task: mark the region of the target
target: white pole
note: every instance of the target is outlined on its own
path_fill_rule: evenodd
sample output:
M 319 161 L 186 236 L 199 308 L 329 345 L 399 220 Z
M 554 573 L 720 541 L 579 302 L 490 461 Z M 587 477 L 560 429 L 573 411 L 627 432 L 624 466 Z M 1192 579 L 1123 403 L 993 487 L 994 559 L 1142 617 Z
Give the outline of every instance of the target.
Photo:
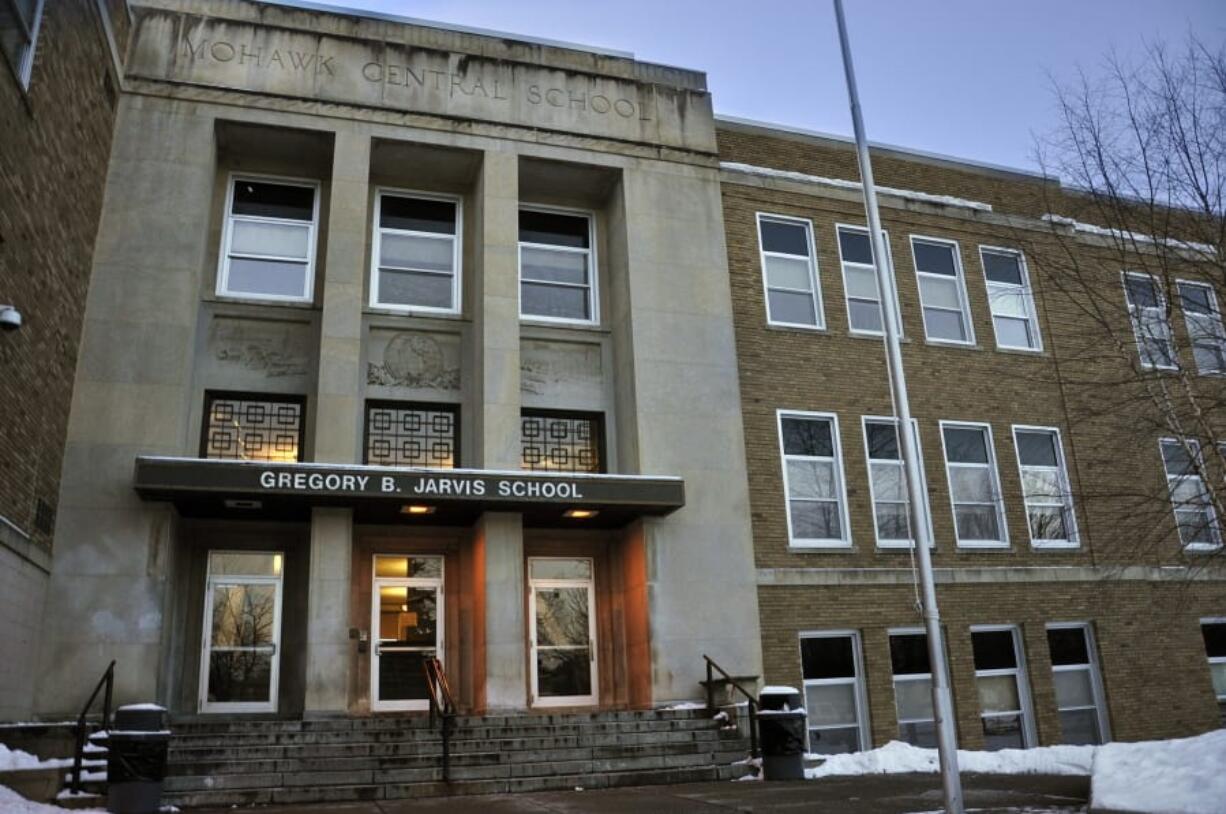
M 955 724 L 929 545 L 928 496 L 923 487 L 917 443 L 912 430 L 912 421 L 900 344 L 894 277 L 883 237 L 867 141 L 861 113 L 842 1 L 833 0 L 848 90 L 867 214 L 882 308 L 888 369 L 896 403 L 898 427 L 910 501 L 910 520 L 919 567 L 923 610 L 932 677 L 932 694 L 938 737 L 938 745 L 946 811 L 950 814 L 963 814 L 964 806 L 958 766 Z

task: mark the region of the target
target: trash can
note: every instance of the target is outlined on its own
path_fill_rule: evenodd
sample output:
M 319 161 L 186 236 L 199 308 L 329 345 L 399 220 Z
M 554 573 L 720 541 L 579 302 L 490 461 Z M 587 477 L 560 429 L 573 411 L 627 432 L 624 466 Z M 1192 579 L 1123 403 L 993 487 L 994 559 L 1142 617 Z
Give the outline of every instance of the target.
M 106 743 L 108 750 L 108 811 L 117 814 L 156 814 L 160 809 L 163 784 L 166 773 L 167 757 L 170 732 L 167 726 L 165 708 L 152 704 L 138 704 L 121 707 L 116 711 Z
M 804 780 L 804 769 L 805 735 L 807 715 L 802 705 L 800 692 L 790 687 L 767 687 L 760 693 L 757 720 L 762 758 L 763 775 L 765 780 Z

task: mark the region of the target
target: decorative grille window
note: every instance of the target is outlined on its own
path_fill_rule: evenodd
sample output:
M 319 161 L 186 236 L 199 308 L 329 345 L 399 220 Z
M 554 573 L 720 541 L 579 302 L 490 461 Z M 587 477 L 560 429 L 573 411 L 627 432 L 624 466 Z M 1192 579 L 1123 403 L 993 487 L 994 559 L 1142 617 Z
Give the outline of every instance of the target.
M 365 457 L 366 463 L 376 465 L 451 469 L 457 466 L 459 458 L 459 407 L 452 405 L 373 402 L 367 404 Z
M 599 414 L 563 413 L 524 410 L 521 419 L 522 469 L 530 471 L 554 471 L 580 473 L 604 472 L 602 419 Z
M 259 394 L 206 393 L 202 456 L 206 458 L 234 459 L 279 462 L 300 461 L 304 427 L 304 406 L 302 398 Z

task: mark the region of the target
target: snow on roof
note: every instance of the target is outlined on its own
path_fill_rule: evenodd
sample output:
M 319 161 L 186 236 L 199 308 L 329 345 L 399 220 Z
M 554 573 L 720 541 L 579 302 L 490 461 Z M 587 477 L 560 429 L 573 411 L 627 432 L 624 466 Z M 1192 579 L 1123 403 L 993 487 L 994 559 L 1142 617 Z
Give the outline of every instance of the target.
M 862 184 L 856 181 L 818 176 L 797 172 L 734 162 L 720 161 L 720 169 L 729 171 L 844 189 L 861 190 Z M 952 196 L 876 185 L 877 193 L 938 205 L 967 208 L 991 213 L 993 207 L 989 204 Z
M 1070 227 L 1075 231 L 1081 233 L 1114 238 L 1141 243 L 1154 244 L 1160 243 L 1172 248 L 1199 252 L 1212 255 L 1217 253 L 1213 246 L 1201 243 L 1180 241 L 1172 238 L 1158 238 L 1151 235 L 1095 225 L 1078 221 L 1073 218 L 1053 213 L 1047 213 L 1042 216 L 1042 220 L 1053 224 Z

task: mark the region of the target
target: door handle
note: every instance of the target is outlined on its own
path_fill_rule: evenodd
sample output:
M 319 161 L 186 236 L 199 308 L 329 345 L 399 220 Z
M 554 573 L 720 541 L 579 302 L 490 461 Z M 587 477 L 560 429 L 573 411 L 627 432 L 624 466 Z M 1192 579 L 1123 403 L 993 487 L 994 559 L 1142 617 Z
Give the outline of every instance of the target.
M 589 658 L 590 662 L 594 663 L 595 659 L 595 654 L 594 641 L 591 639 L 588 640 Z

